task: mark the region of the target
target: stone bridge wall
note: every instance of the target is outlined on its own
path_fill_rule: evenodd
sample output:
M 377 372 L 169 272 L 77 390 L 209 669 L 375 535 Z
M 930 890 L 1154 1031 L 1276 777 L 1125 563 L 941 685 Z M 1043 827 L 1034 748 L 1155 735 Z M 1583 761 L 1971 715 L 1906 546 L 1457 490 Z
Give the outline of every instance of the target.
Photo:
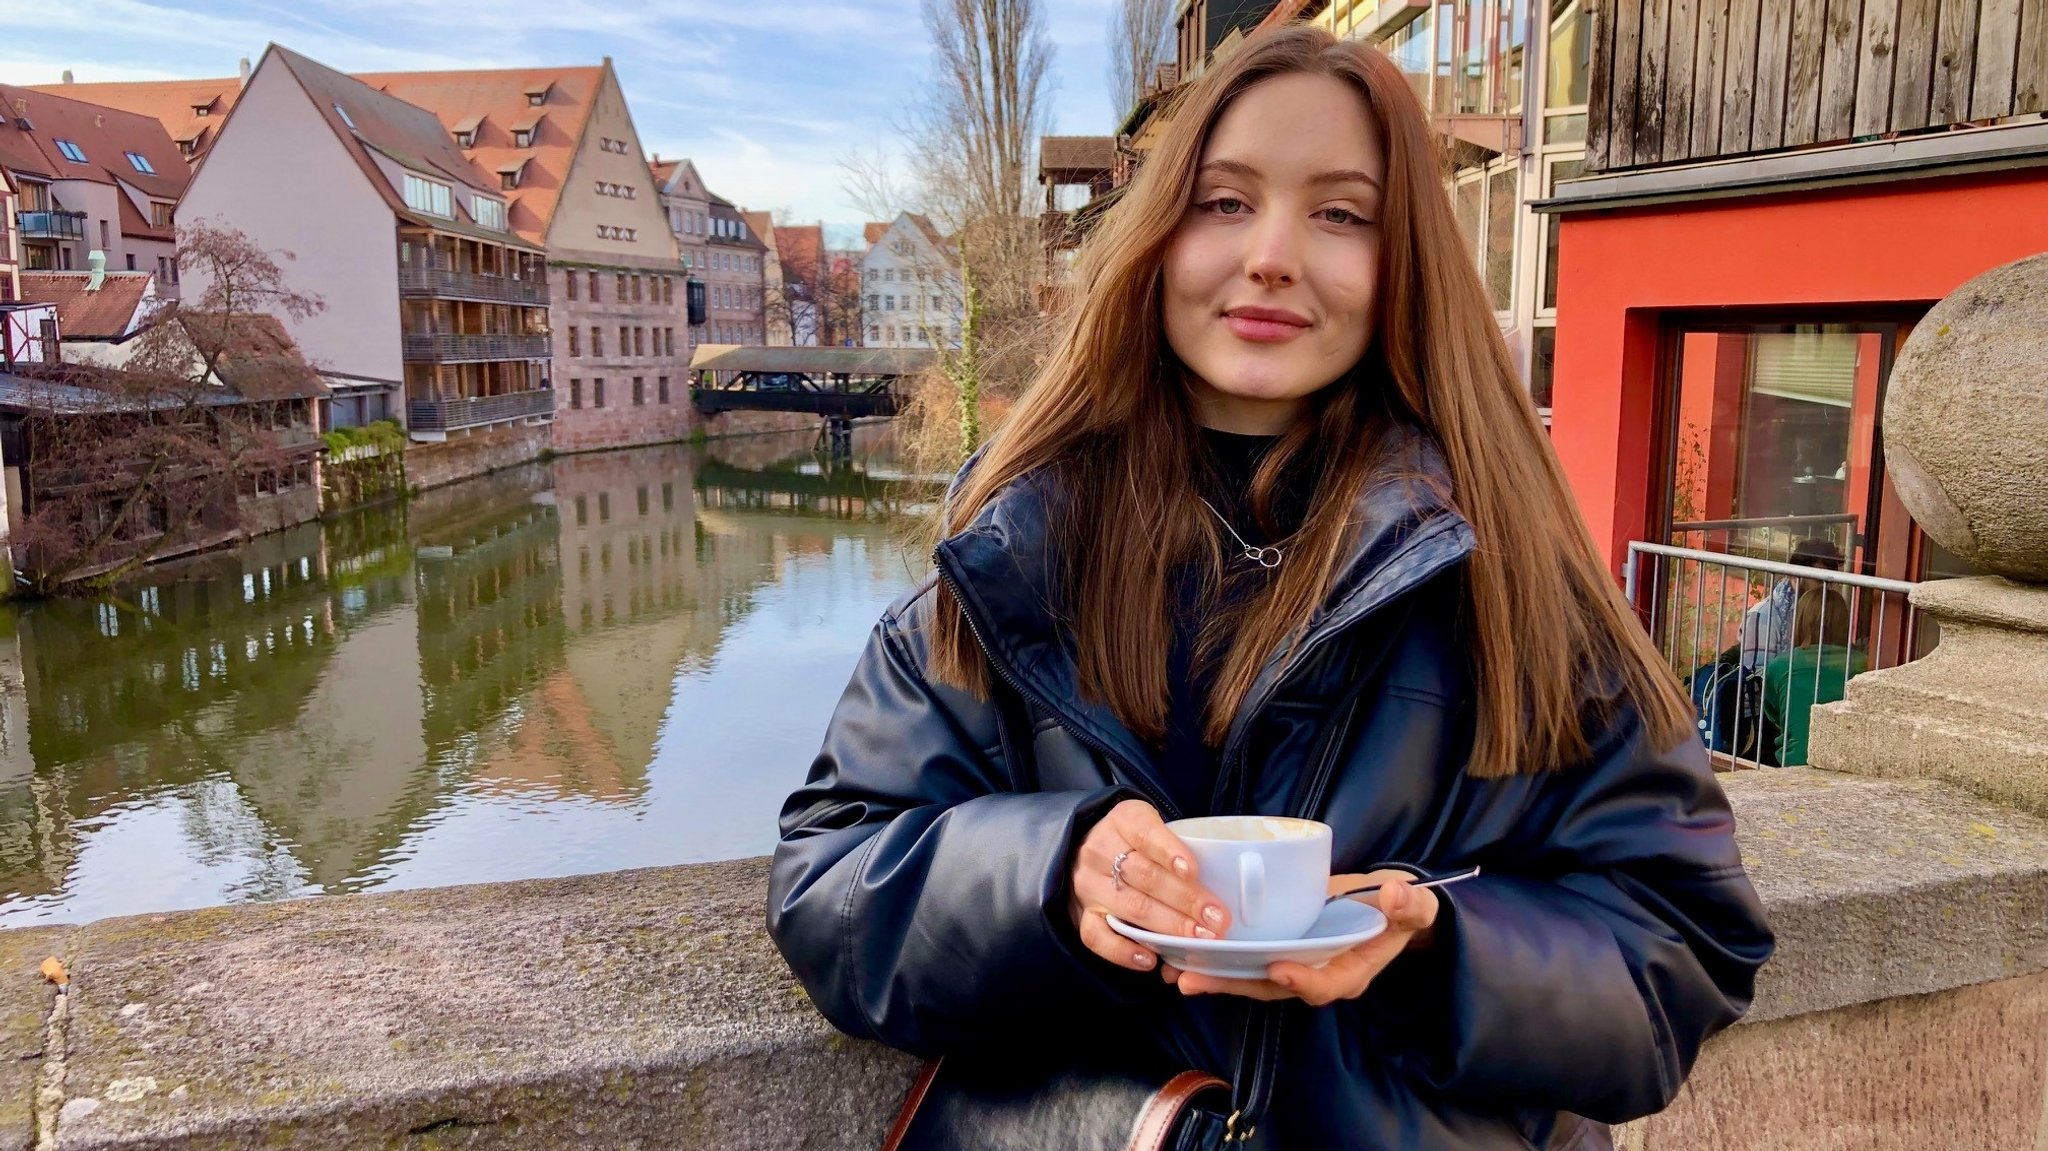
M 357 1148 L 874 1149 L 914 1069 L 906 1056 L 835 1034 L 811 1008 L 763 933 L 764 861 L 751 860 L 532 882 L 423 890 L 145 916 L 0 934 L 0 977 L 9 1060 L 0 1061 L 0 1147 L 66 1149 Z M 1673 1108 L 1621 1132 L 1622 1145 L 1639 1151 L 1966 1148 L 1976 1151 L 2034 1151 L 2042 1144 L 2048 1050 L 2048 821 L 1936 784 L 1790 770 L 1728 777 L 1746 856 L 1782 942 L 1749 1020 L 1713 1042 Z M 35 973 L 45 955 L 62 956 L 72 981 L 61 996 Z

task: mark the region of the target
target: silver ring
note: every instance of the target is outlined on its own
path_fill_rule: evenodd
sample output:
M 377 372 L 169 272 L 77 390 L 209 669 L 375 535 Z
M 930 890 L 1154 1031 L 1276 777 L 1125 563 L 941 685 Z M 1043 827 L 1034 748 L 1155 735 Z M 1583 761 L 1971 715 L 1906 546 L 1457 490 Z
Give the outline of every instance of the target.
M 1127 850 L 1118 854 L 1114 857 L 1110 871 L 1113 890 L 1120 890 L 1124 887 L 1123 868 L 1126 859 L 1132 855 L 1133 851 Z

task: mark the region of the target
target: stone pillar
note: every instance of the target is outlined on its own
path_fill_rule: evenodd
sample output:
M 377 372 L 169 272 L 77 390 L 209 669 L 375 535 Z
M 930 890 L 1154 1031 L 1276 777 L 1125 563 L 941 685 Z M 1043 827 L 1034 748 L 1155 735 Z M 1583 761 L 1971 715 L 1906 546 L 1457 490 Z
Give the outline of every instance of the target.
M 1816 767 L 1868 775 L 1925 777 L 1948 781 L 1994 799 L 2048 814 L 2048 253 L 1991 270 L 1961 286 L 1933 308 L 1908 339 L 1893 370 L 1883 413 L 1887 469 L 1903 503 L 1930 537 L 1990 575 L 1922 584 L 1910 597 L 1924 625 L 1939 625 L 1940 644 L 1923 660 L 1853 678 L 1843 701 L 1814 709 L 1809 757 Z

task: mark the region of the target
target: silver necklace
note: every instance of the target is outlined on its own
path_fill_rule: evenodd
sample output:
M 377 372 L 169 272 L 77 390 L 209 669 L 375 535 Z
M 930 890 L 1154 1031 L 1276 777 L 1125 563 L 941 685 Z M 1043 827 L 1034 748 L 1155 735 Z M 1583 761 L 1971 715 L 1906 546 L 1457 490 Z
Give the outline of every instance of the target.
M 1242 549 L 1246 558 L 1269 570 L 1277 568 L 1285 557 L 1280 548 L 1271 546 L 1257 547 L 1250 544 L 1239 534 L 1225 517 L 1205 498 L 1198 495 L 1199 499 L 1225 528 Z

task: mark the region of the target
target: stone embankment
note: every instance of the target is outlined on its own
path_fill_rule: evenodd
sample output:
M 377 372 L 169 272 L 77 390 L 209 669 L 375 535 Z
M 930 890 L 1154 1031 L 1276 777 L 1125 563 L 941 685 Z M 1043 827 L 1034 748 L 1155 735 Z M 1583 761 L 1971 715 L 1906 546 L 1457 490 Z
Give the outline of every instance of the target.
M 763 932 L 766 862 L 752 860 L 532 882 L 447 888 L 155 915 L 0 934 L 0 980 L 10 1052 L 0 1090 L 0 1147 L 83 1149 L 643 1148 L 873 1149 L 914 1069 L 905 1056 L 836 1034 L 810 1006 Z M 2048 821 L 1933 782 L 1790 770 L 1728 777 L 1745 854 L 1782 941 L 1748 1020 L 1711 1043 L 1685 1092 L 1670 1110 L 1622 1133 L 1623 1146 L 1647 1149 L 1960 1148 L 2035 1151 L 2048 1081 Z M 45 955 L 62 957 L 71 980 L 62 995 L 36 972 Z

